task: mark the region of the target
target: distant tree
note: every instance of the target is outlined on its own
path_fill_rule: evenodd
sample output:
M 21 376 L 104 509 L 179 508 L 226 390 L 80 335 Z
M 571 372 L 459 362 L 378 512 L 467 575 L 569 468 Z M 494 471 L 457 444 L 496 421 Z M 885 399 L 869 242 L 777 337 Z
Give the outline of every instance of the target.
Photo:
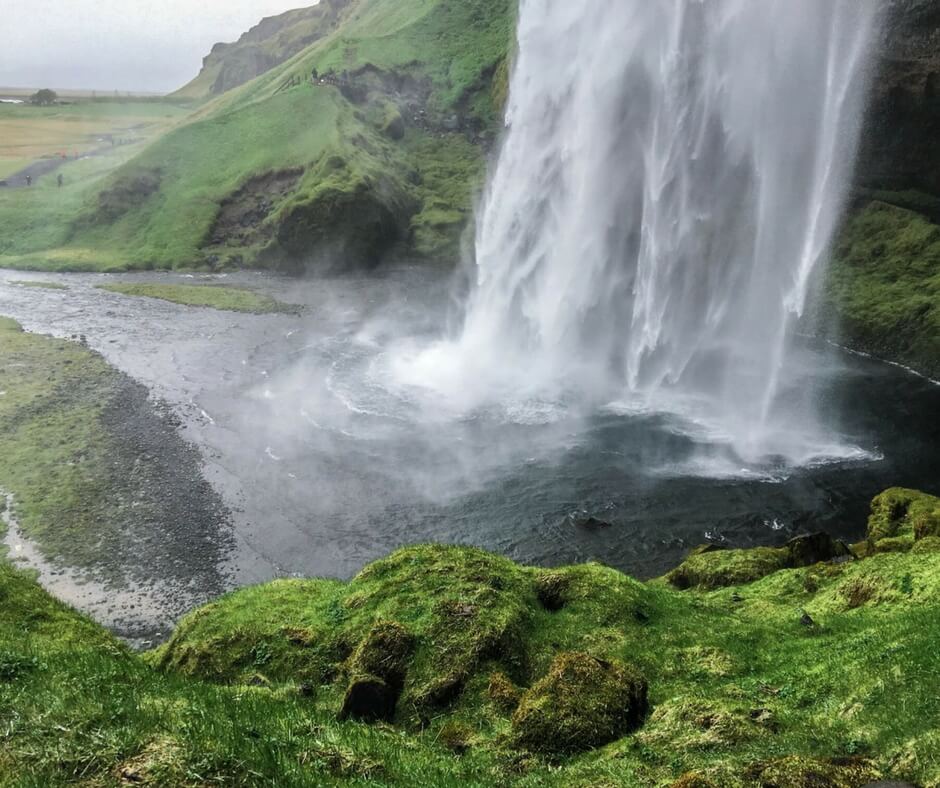
M 49 106 L 54 104 L 58 101 L 58 96 L 56 92 L 50 89 L 41 89 L 30 97 L 31 103 L 41 106 Z

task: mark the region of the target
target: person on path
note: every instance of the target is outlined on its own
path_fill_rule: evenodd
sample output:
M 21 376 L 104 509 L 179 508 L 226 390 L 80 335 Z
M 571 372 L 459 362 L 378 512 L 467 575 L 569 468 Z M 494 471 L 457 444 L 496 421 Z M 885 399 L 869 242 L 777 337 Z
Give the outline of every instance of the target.
M 60 189 L 63 185 L 63 176 L 60 172 L 57 177 L 57 184 Z
M 26 175 L 26 184 L 28 187 L 32 185 L 32 176 L 30 175 Z

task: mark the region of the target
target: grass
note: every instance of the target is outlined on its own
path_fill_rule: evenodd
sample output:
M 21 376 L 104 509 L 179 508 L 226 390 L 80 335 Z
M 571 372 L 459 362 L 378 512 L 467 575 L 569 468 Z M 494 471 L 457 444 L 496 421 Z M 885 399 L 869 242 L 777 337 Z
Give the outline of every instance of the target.
M 42 158 L 57 157 L 63 154 L 73 157 L 110 144 L 107 138 L 150 139 L 185 116 L 187 110 L 177 104 L 150 102 L 111 102 L 79 101 L 73 104 L 50 107 L 37 107 L 29 105 L 0 105 L 0 177 L 5 177 Z
M 644 584 L 597 564 L 548 570 L 531 569 L 472 548 L 421 546 L 404 549 L 368 567 L 350 582 L 289 579 L 236 592 L 190 614 L 165 646 L 141 657 L 129 653 L 94 625 L 57 604 L 22 574 L 0 566 L 0 728 L 3 738 L 0 777 L 24 785 L 87 783 L 279 785 L 566 785 L 669 786 L 685 774 L 685 785 L 724 786 L 821 784 L 851 788 L 883 776 L 933 787 L 940 784 L 940 743 L 930 721 L 940 713 L 935 650 L 940 633 L 940 540 L 924 535 L 904 552 L 872 550 L 864 560 L 777 571 L 753 583 L 711 591 L 676 591 L 660 580 Z M 391 722 L 366 722 L 341 712 L 365 678 L 393 693 Z M 648 687 L 649 712 L 623 719 L 606 698 L 635 698 Z M 536 724 L 566 733 L 560 738 L 529 727 Z M 882 526 L 881 507 L 876 506 L 873 534 Z M 915 519 L 925 502 L 908 508 Z
M 113 481 L 109 459 L 112 449 L 101 418 L 112 388 L 114 373 L 102 359 L 78 344 L 24 333 L 14 321 L 0 317 L 0 432 L 3 448 L 0 452 L 0 488 L 16 496 L 16 515 L 25 534 L 36 540 L 44 553 L 52 559 L 67 556 L 78 565 L 91 563 L 103 544 L 118 537 L 117 524 L 103 514 Z
M 317 263 L 320 256 L 349 264 L 373 262 L 396 245 L 413 257 L 453 258 L 479 185 L 483 152 L 459 133 L 439 139 L 437 133 L 411 128 L 402 140 L 393 122 L 395 96 L 374 80 L 361 104 L 349 101 L 335 88 L 313 88 L 306 80 L 312 68 L 354 71 L 369 66 L 409 81 L 433 123 L 442 123 L 456 113 L 482 127 L 492 127 L 497 116 L 493 78 L 504 81 L 515 10 L 510 0 L 359 0 L 344 13 L 342 25 L 283 64 L 198 109 L 180 125 L 153 126 L 155 142 L 140 150 L 137 145 L 115 151 L 117 158 L 133 147 L 136 155 L 89 163 L 71 161 L 62 171 L 66 186 L 51 192 L 54 175 L 42 179 L 29 195 L 0 193 L 0 225 L 17 229 L 0 237 L 0 265 L 37 270 L 198 269 L 239 265 L 303 267 Z M 253 180 L 264 174 L 300 170 L 303 174 L 290 197 L 273 199 L 255 239 L 249 245 L 214 243 L 214 227 L 221 205 Z M 84 133 L 88 130 L 65 112 L 30 115 L 34 107 L 11 109 L 13 123 L 50 123 L 50 134 Z M 303 85 L 278 92 L 288 77 L 304 76 Z M 168 104 L 144 103 L 141 108 L 155 116 Z
M 294 311 L 296 307 L 282 303 L 267 295 L 259 294 L 248 289 L 215 285 L 186 285 L 135 283 L 118 283 L 98 286 L 100 289 L 129 296 L 154 298 L 188 306 L 208 307 L 219 310 L 263 314 Z
M 12 156 L 0 159 L 0 180 L 4 179 L 28 166 L 33 161 L 29 159 L 18 158 Z
M 854 347 L 910 365 L 933 377 L 940 377 L 940 226 L 932 223 L 921 213 L 874 200 L 849 218 L 835 251 L 827 288 L 827 300 L 840 316 L 843 338 Z
M 11 280 L 10 284 L 22 287 L 57 290 L 69 290 L 68 286 L 58 282 L 33 280 Z
M 102 357 L 82 344 L 24 332 L 14 320 L 0 319 L 0 492 L 12 495 L 13 512 L 21 530 L 53 568 L 64 563 L 82 573 L 86 570 L 102 581 L 120 587 L 132 580 L 139 583 L 183 577 L 183 583 L 210 585 L 216 581 L 210 570 L 225 537 L 210 545 L 201 538 L 189 540 L 186 535 L 213 528 L 212 498 L 198 472 L 198 459 L 178 435 L 174 427 L 154 413 L 145 390 L 108 365 Z M 192 531 L 176 527 L 179 517 L 186 517 Z

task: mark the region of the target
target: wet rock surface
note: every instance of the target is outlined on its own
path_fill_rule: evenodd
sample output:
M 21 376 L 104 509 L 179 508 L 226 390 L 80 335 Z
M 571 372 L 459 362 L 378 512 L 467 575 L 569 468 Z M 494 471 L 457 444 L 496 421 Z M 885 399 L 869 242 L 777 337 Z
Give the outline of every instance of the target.
M 892 0 L 886 4 L 886 24 L 873 87 L 873 102 L 864 133 L 858 172 L 859 182 L 865 186 L 891 190 L 918 189 L 940 195 L 940 151 L 934 142 L 940 132 L 940 3 L 935 0 Z

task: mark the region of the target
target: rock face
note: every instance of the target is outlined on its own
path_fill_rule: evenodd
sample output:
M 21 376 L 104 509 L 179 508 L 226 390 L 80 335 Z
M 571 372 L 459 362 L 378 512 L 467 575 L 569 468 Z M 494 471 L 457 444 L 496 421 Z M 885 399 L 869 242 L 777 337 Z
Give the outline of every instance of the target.
M 873 102 L 864 133 L 858 171 L 859 185 L 872 188 L 896 190 L 916 189 L 940 195 L 940 149 L 935 142 L 940 134 L 940 0 L 889 0 L 885 30 L 882 40 L 873 92 Z
M 351 0 L 323 0 L 319 4 L 293 10 L 277 16 L 267 17 L 233 43 L 217 43 L 203 61 L 203 68 L 195 80 L 180 90 L 179 95 L 203 98 L 220 94 L 245 83 L 284 62 L 333 30 Z

